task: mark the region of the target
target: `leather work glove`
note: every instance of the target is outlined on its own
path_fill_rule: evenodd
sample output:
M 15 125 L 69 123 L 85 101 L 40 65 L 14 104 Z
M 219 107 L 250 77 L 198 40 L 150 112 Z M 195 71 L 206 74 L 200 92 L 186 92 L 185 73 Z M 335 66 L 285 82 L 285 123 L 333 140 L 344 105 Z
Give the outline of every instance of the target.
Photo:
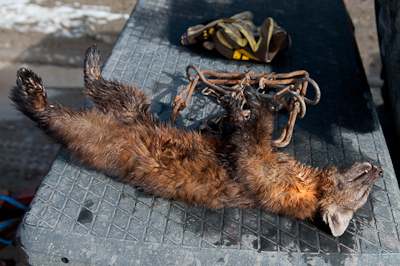
M 223 18 L 218 20 L 206 22 L 189 28 L 181 37 L 181 41 L 183 45 L 188 45 L 200 42 L 203 42 L 203 47 L 209 50 L 216 50 L 229 59 L 246 60 L 250 59 L 270 63 L 277 53 L 291 47 L 291 39 L 288 33 L 282 28 L 270 17 L 266 19 L 260 27 L 256 27 L 252 21 L 253 15 L 250 11 L 246 11 L 227 18 Z

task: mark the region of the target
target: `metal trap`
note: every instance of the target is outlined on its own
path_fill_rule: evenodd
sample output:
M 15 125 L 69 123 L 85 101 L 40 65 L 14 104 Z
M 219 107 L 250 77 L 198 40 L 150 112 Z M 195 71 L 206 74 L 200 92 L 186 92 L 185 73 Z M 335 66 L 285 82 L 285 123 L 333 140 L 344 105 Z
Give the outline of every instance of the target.
M 170 118 L 173 122 L 178 116 L 179 112 L 186 108 L 193 93 L 195 88 L 202 88 L 202 95 L 209 95 L 215 97 L 218 102 L 221 97 L 229 93 L 242 102 L 242 107 L 244 115 L 249 115 L 250 110 L 244 109 L 246 101 L 243 92 L 245 85 L 253 86 L 257 94 L 264 98 L 269 102 L 270 110 L 277 113 L 285 109 L 289 114 L 289 118 L 287 123 L 280 135 L 277 139 L 271 141 L 271 145 L 277 147 L 284 147 L 288 145 L 291 139 L 296 119 L 300 119 L 304 117 L 306 113 L 306 104 L 314 105 L 318 103 L 321 95 L 319 87 L 315 81 L 309 77 L 309 73 L 303 70 L 282 74 L 271 73 L 267 74 L 254 73 L 251 69 L 242 73 L 219 73 L 208 70 L 199 70 L 196 66 L 188 65 L 186 69 L 186 73 L 190 83 L 177 95 L 172 103 L 172 112 Z M 209 118 L 205 121 L 205 128 L 215 133 L 220 133 L 208 125 L 209 121 L 220 119 L 224 115 L 217 115 Z M 311 84 L 314 89 L 315 96 L 313 100 L 306 98 L 308 84 Z M 191 68 L 196 72 L 194 79 L 190 73 Z

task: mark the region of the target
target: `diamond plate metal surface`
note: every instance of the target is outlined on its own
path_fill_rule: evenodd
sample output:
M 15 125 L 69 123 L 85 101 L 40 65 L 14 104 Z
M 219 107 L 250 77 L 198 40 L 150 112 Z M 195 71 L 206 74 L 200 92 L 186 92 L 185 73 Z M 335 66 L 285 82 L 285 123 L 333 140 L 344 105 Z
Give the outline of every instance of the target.
M 306 117 L 297 122 L 291 143 L 284 150 L 300 161 L 316 167 L 324 167 L 358 161 L 369 161 L 382 167 L 385 173 L 383 178 L 377 181 L 365 206 L 356 212 L 346 232 L 340 237 L 336 238 L 310 222 L 295 220 L 261 211 L 232 209 L 208 210 L 177 202 L 169 201 L 149 195 L 109 177 L 80 165 L 70 158 L 67 150 L 61 150 L 39 189 L 18 231 L 18 243 L 29 258 L 26 260 L 33 265 L 63 265 L 61 258 L 66 258 L 75 265 L 97 264 L 101 265 L 166 264 L 189 265 L 199 263 L 208 265 L 269 263 L 292 264 L 323 264 L 380 263 L 395 265 L 400 256 L 400 199 L 398 185 L 386 144 L 375 112 L 347 13 L 342 1 L 312 0 L 247 1 L 217 0 L 204 1 L 139 0 L 103 70 L 103 77 L 132 84 L 144 90 L 153 100 L 152 110 L 159 119 L 167 120 L 171 111 L 170 103 L 188 82 L 185 76 L 185 69 L 188 64 L 213 71 L 240 72 L 249 69 L 261 73 L 277 72 L 282 73 L 305 68 L 318 83 L 323 94 L 319 105 L 309 107 Z M 293 47 L 275 58 L 271 64 L 226 60 L 217 53 L 206 51 L 198 47 L 185 47 L 180 45 L 180 35 L 189 27 L 211 18 L 228 17 L 245 9 L 254 12 L 254 23 L 259 26 L 267 16 L 271 16 L 291 34 Z M 195 92 L 188 108 L 181 112 L 175 123 L 180 128 L 196 129 L 207 117 L 222 111 L 216 102 Z M 284 114 L 276 119 L 276 127 L 283 127 L 288 118 Z

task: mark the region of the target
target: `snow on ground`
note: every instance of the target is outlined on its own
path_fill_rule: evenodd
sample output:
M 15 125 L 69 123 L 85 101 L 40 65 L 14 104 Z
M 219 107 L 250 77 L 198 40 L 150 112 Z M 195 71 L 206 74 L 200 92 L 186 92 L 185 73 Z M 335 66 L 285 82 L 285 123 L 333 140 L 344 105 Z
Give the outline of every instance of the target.
M 82 5 L 76 1 L 71 7 L 60 2 L 56 2 L 54 7 L 45 7 L 39 5 L 41 1 L 36 1 L 37 4 L 32 3 L 28 0 L 0 0 L 0 28 L 11 29 L 16 30 L 21 32 L 32 31 L 42 32 L 46 34 L 52 34 L 59 36 L 74 38 L 78 38 L 90 35 L 94 30 L 94 24 L 101 25 L 114 20 L 129 18 L 129 14 L 111 13 L 109 6 Z

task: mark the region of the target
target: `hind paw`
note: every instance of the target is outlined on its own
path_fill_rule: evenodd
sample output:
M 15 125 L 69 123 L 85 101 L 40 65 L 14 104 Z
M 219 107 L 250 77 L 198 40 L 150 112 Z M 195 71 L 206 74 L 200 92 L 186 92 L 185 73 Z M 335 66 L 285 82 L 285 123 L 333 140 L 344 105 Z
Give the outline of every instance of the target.
M 32 70 L 25 68 L 20 68 L 17 72 L 17 84 L 20 91 L 21 96 L 36 109 L 41 109 L 45 106 L 47 102 L 47 98 L 44 86 L 43 85 L 41 77 L 33 72 Z
M 42 80 L 39 75 L 35 74 L 32 70 L 25 68 L 20 68 L 17 73 L 17 83 L 18 87 L 22 89 L 26 94 L 27 95 L 40 93 L 39 94 L 45 95 L 45 90 L 42 83 Z

